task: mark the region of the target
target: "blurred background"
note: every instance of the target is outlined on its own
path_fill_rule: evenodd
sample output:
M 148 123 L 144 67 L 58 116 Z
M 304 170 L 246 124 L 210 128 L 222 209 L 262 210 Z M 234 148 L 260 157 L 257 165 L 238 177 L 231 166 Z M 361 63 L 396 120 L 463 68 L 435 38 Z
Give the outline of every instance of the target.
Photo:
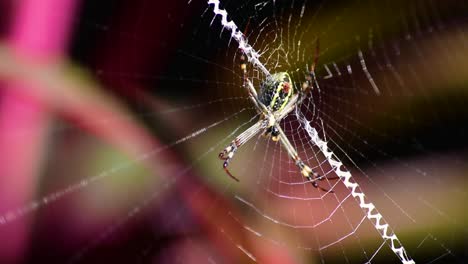
M 323 186 L 336 192 L 326 195 L 304 183 L 297 169 L 280 145 L 262 137 L 255 137 L 237 152 L 229 168 L 242 181 L 236 182 L 226 176 L 218 155 L 237 135 L 257 121 L 258 117 L 242 87 L 241 53 L 206 1 L 192 0 L 155 1 L 25 0 L 0 0 L 0 258 L 0 263 L 363 263 L 399 263 L 398 259 L 380 237 L 347 189 L 338 181 L 324 181 Z M 419 263 L 465 263 L 468 258 L 466 201 L 468 188 L 467 143 L 468 25 L 466 19 L 468 3 L 461 0 L 373 1 L 307 0 L 285 1 L 230 1 L 221 3 L 260 55 L 270 72 L 289 71 L 297 87 L 301 85 L 307 70 L 315 60 L 318 85 L 299 108 L 326 141 L 394 229 L 410 255 Z M 332 168 L 292 114 L 281 124 L 302 158 L 321 174 L 333 176 Z M 265 76 L 249 64 L 248 75 L 258 87 Z

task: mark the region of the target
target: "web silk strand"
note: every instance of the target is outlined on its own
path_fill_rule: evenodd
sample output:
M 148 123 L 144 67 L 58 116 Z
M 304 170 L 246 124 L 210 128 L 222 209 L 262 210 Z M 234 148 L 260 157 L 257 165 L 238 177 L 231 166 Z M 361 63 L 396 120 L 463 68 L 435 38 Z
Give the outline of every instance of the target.
M 403 264 L 415 264 L 415 261 L 411 259 L 404 247 L 392 229 L 383 217 L 378 211 L 373 203 L 365 200 L 365 195 L 359 185 L 353 180 L 350 172 L 343 169 L 343 164 L 336 156 L 333 152 L 329 150 L 326 142 L 320 138 L 316 129 L 311 126 L 309 121 L 298 112 L 298 108 L 296 108 L 296 115 L 298 119 L 304 126 L 308 135 L 314 144 L 319 148 L 343 183 L 351 192 L 352 196 L 358 200 L 360 208 L 366 213 L 366 217 L 370 220 L 383 239 L 390 247 L 392 251 L 396 254 Z M 219 0 L 208 0 L 208 4 L 213 6 L 213 11 L 216 16 L 221 16 L 221 25 L 231 31 L 231 37 L 237 41 L 241 50 L 252 64 L 261 70 L 266 75 L 271 75 L 264 65 L 259 60 L 260 54 L 254 50 L 252 46 L 248 44 L 244 35 L 233 21 L 228 21 L 228 15 L 226 10 L 219 8 L 220 4 Z
M 383 217 L 378 211 L 372 202 L 367 202 L 364 194 L 358 183 L 354 182 L 351 173 L 348 171 L 343 169 L 343 164 L 336 156 L 333 152 L 328 149 L 327 143 L 320 138 L 316 129 L 312 127 L 307 119 L 299 114 L 296 108 L 296 115 L 299 120 L 306 130 L 308 135 L 314 144 L 320 149 L 335 172 L 340 178 L 345 186 L 350 190 L 354 198 L 358 199 L 360 208 L 366 213 L 366 217 L 370 220 L 385 242 L 389 245 L 391 249 L 399 258 L 403 264 L 414 264 L 415 262 L 407 253 L 404 247 L 392 229 Z
M 228 22 L 228 15 L 226 10 L 219 8 L 220 4 L 219 0 L 209 0 L 207 5 L 213 5 L 213 11 L 215 16 L 221 16 L 221 23 L 223 27 L 231 31 L 231 37 L 238 42 L 239 48 L 245 55 L 250 63 L 251 63 L 263 72 L 265 75 L 270 76 L 270 73 L 263 64 L 259 61 L 260 54 L 249 44 L 248 44 L 246 39 L 243 33 L 239 30 L 237 26 L 232 20 Z

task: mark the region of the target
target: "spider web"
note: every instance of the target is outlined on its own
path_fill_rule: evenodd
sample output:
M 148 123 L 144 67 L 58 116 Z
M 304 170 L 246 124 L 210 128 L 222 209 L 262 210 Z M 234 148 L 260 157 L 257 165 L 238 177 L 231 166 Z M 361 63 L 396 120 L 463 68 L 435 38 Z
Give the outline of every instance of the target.
M 95 68 L 95 77 L 108 84 L 123 87 L 133 84 L 158 87 L 153 94 L 128 99 L 135 116 L 115 116 L 116 120 L 135 118 L 144 122 L 163 143 L 158 147 L 129 158 L 113 157 L 92 172 L 77 173 L 71 180 L 57 180 L 57 176 L 69 171 L 52 163 L 49 182 L 37 199 L 0 215 L 0 228 L 6 228 L 19 219 L 36 213 L 39 230 L 58 214 L 65 216 L 63 236 L 78 241 L 64 250 L 62 259 L 85 263 L 102 259 L 126 262 L 134 260 L 164 262 L 257 263 L 411 263 L 412 258 L 418 263 L 462 263 L 465 256 L 466 217 L 462 203 L 467 197 L 463 174 L 466 143 L 463 138 L 463 122 L 467 116 L 463 106 L 466 93 L 460 91 L 466 83 L 461 69 L 467 54 L 463 1 L 418 1 L 410 3 L 403 1 L 219 1 L 209 0 L 178 3 L 160 12 L 167 13 L 167 29 L 179 32 L 180 40 L 172 42 L 161 33 L 150 44 L 168 53 L 165 64 L 150 72 L 128 71 L 124 60 L 114 68 Z M 300 106 L 281 122 L 281 126 L 304 162 L 325 178 L 319 185 L 334 192 L 325 194 L 307 183 L 294 163 L 279 143 L 258 135 L 239 149 L 230 165 L 230 170 L 241 182 L 235 182 L 226 176 L 216 155 L 239 134 L 260 119 L 242 86 L 241 57 L 244 53 L 248 59 L 248 77 L 257 89 L 268 74 L 287 70 L 300 88 L 316 58 L 314 87 Z M 97 22 L 87 13 L 80 18 L 84 39 L 96 34 L 114 32 L 124 42 L 148 42 L 145 33 L 135 30 L 152 16 L 149 1 L 139 1 L 138 18 L 129 32 L 110 22 Z M 52 132 L 61 136 L 56 145 L 68 144 L 67 137 L 85 138 L 94 144 L 95 140 L 80 129 L 66 125 Z M 32 247 L 31 259 L 51 259 L 38 245 L 45 235 L 38 231 Z M 90 219 L 83 236 L 69 231 L 76 224 L 71 219 L 81 213 L 80 219 Z M 157 173 L 140 172 L 142 164 L 155 158 Z M 149 96 L 163 99 L 153 108 L 142 105 Z M 131 237 L 131 231 L 142 227 L 144 236 Z M 165 160 L 174 151 L 182 162 Z M 139 55 L 137 46 L 129 46 L 129 53 Z M 51 241 L 45 248 L 56 248 L 58 241 Z M 73 167 L 81 152 L 68 161 Z M 397 10 L 394 15 L 386 15 L 385 10 Z M 99 216 L 98 210 L 106 210 L 107 216 Z M 123 251 L 105 254 L 109 248 Z M 84 202 L 84 210 L 75 204 Z M 117 200 L 124 204 L 116 209 Z M 83 199 L 94 194 L 94 200 Z M 124 190 L 130 183 L 132 191 Z

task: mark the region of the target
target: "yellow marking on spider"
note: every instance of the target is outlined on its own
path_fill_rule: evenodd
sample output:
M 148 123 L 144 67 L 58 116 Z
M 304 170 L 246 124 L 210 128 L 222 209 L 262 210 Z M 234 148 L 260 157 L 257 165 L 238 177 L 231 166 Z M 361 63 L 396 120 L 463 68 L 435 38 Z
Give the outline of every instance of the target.
M 310 177 L 310 173 L 312 173 L 312 169 L 306 165 L 305 165 L 301 172 L 304 177 Z
M 281 81 L 276 90 L 273 98 L 270 104 L 270 108 L 273 109 L 277 99 L 278 99 L 279 95 L 279 94 L 284 88 L 284 84 L 287 83 L 283 80 L 287 77 L 289 85 L 293 85 L 290 82 L 291 79 L 288 73 L 284 72 L 281 72 L 279 78 Z M 291 97 L 293 88 L 291 86 L 285 99 L 283 103 L 279 109 L 276 111 L 281 111 L 286 105 Z

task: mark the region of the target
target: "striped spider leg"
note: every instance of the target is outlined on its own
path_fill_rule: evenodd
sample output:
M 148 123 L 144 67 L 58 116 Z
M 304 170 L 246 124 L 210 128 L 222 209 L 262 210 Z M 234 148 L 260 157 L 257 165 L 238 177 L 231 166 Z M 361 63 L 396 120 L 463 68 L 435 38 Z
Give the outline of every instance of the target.
M 261 119 L 255 124 L 246 130 L 232 141 L 229 146 L 224 149 L 219 155 L 220 159 L 224 160 L 223 167 L 226 172 L 229 176 L 237 181 L 240 181 L 231 174 L 227 167 L 238 149 L 258 133 L 263 130 L 266 135 L 271 134 L 273 141 L 279 141 L 286 150 L 291 159 L 295 162 L 296 166 L 300 169 L 301 173 L 314 187 L 326 192 L 333 192 L 319 186 L 317 182 L 319 180 L 324 180 L 326 177 L 322 177 L 302 161 L 294 148 L 278 123 L 296 107 L 299 102 L 301 92 L 292 94 L 289 99 L 282 103 L 282 108 L 274 112 L 271 111 L 271 103 L 268 108 L 259 98 L 255 89 L 252 83 L 249 79 L 245 78 L 244 88 L 245 86 L 248 91 L 250 99 L 254 102 L 257 112 L 261 114 Z M 279 88 L 277 91 L 281 92 Z
M 223 168 L 228 175 L 235 180 L 239 182 L 239 179 L 232 175 L 228 169 L 229 164 L 238 149 L 253 137 L 263 130 L 267 127 L 267 120 L 261 119 L 234 139 L 223 151 L 219 153 L 219 158 L 224 161 Z
M 282 110 L 273 114 L 265 105 L 260 102 L 261 110 L 271 116 L 273 121 L 270 121 L 270 124 L 272 124 L 277 132 L 281 144 L 288 153 L 289 157 L 293 160 L 300 170 L 302 175 L 315 187 L 327 193 L 333 193 L 333 191 L 324 188 L 318 185 L 318 181 L 322 181 L 326 179 L 331 180 L 336 180 L 340 178 L 338 176 L 334 177 L 326 177 L 322 176 L 316 172 L 303 162 L 299 156 L 296 150 L 292 145 L 282 129 L 279 123 L 282 119 L 290 113 L 300 102 L 304 97 L 304 93 L 311 87 L 309 86 L 304 88 L 299 94 L 294 94 L 290 100 Z M 255 90 L 253 84 L 247 79 L 249 90 Z M 313 74 L 313 68 L 312 68 L 310 74 Z M 272 139 L 276 141 L 273 134 Z
M 300 90 L 295 88 L 288 73 L 282 72 L 267 76 L 266 80 L 262 83 L 259 96 L 252 83 L 247 77 L 247 65 L 245 61 L 245 55 L 241 54 L 241 68 L 243 76 L 243 86 L 246 90 L 257 111 L 261 116 L 260 120 L 237 137 L 219 154 L 219 158 L 224 160 L 223 167 L 226 172 L 229 176 L 239 182 L 239 180 L 231 174 L 227 167 L 239 148 L 258 133 L 263 130 L 266 136 L 271 135 L 272 140 L 279 141 L 288 153 L 289 157 L 293 160 L 300 170 L 302 175 L 316 188 L 328 193 L 333 192 L 319 186 L 317 181 L 325 179 L 303 162 L 280 126 L 279 123 L 282 119 L 300 104 L 309 90 L 313 88 L 313 83 L 316 83 L 315 74 L 315 66 L 318 59 L 319 47 L 317 40 L 316 57 L 306 78 Z M 327 179 L 337 179 L 337 177 Z
M 317 38 L 316 43 L 315 57 L 310 69 L 305 69 L 308 71 L 305 80 L 302 85 L 302 90 L 303 94 L 305 94 L 314 87 L 314 85 L 318 87 L 318 85 L 315 73 L 315 68 L 318 62 L 320 50 L 319 41 Z
M 292 145 L 282 129 L 278 123 L 276 123 L 275 126 L 278 131 L 280 136 L 279 136 L 281 144 L 285 148 L 288 153 L 289 157 L 295 162 L 295 164 L 299 169 L 304 177 L 311 183 L 313 187 L 317 188 L 327 193 L 333 193 L 334 191 L 326 189 L 320 186 L 317 181 L 322 181 L 326 179 L 331 180 L 335 180 L 340 178 L 338 177 L 330 177 L 322 176 L 315 171 L 303 162 L 299 156 L 296 150 Z
M 254 103 L 256 107 L 257 112 L 261 114 L 260 120 L 246 130 L 234 139 L 223 151 L 219 153 L 219 158 L 224 161 L 223 168 L 230 177 L 237 181 L 240 180 L 231 174 L 227 167 L 238 149 L 261 131 L 265 131 L 265 135 L 269 134 L 266 131 L 271 131 L 277 119 L 280 120 L 293 110 L 296 102 L 297 102 L 297 94 L 288 104 L 283 111 L 279 112 L 274 115 L 269 112 L 268 108 L 264 106 L 265 105 L 256 98 L 257 94 L 251 82 L 247 78 L 246 83 L 248 84 L 244 86 L 248 87 L 249 96 Z

